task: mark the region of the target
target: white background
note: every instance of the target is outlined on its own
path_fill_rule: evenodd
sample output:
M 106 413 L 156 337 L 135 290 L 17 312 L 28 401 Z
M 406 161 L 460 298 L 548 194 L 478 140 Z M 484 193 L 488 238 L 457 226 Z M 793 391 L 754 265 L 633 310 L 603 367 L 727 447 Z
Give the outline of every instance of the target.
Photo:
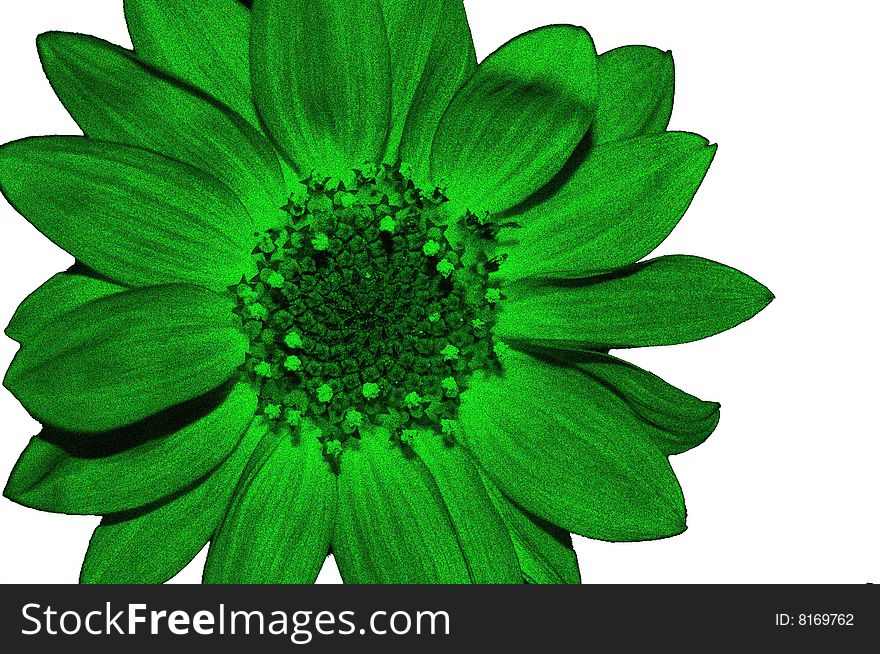
M 690 211 L 657 253 L 693 253 L 734 265 L 771 287 L 778 299 L 753 321 L 714 338 L 687 345 L 626 352 L 624 356 L 701 397 L 722 402 L 721 425 L 705 445 L 671 460 L 687 494 L 689 531 L 671 540 L 630 544 L 608 544 L 574 537 L 585 582 L 880 582 L 877 469 L 880 456 L 876 410 L 878 386 L 877 255 L 878 249 L 878 85 L 874 3 L 841 0 L 836 3 L 742 0 L 732 3 L 615 0 L 602 2 L 473 0 L 466 2 L 480 58 L 516 34 L 542 24 L 571 22 L 589 28 L 600 52 L 625 44 L 646 44 L 674 51 L 678 89 L 671 128 L 697 132 L 720 144 L 718 156 Z M 77 129 L 53 95 L 39 67 L 33 38 L 48 29 L 86 32 L 128 46 L 121 0 L 35 0 L 1 4 L 0 22 L 0 142 L 36 134 L 77 133 Z M 0 499 L 0 582 L 74 582 L 96 518 L 60 516 L 24 509 Z M 0 322 L 5 325 L 17 304 L 43 281 L 73 261 L 4 204 L 0 208 Z M 4 388 L 0 393 L 0 476 L 4 482 L 21 449 L 39 428 Z M 205 552 L 174 580 L 197 583 Z M 0 336 L 0 369 L 5 370 L 17 346 Z M 328 561 L 320 581 L 339 582 L 335 566 Z

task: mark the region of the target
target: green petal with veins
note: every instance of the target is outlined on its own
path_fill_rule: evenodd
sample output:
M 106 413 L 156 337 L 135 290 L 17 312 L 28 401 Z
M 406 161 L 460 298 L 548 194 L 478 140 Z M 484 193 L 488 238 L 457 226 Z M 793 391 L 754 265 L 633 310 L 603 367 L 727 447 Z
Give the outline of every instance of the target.
M 251 95 L 249 57 L 250 14 L 238 0 L 124 0 L 125 15 L 135 52 L 142 60 L 179 78 L 213 96 L 237 112 L 255 127 L 260 127 Z
M 386 160 L 393 163 L 399 147 L 400 159 L 411 166 L 414 180 L 425 187 L 431 184 L 429 168 L 432 142 L 442 116 L 454 96 L 476 69 L 477 65 L 475 50 L 462 0 L 425 0 L 424 11 L 413 11 L 408 0 L 386 0 L 384 5 L 391 49 L 393 94 L 392 101 L 393 119 L 386 156 Z M 406 72 L 418 70 L 421 74 L 407 76 Z M 421 27 L 415 31 L 411 27 L 415 22 Z M 417 52 L 418 56 L 412 57 L 409 52 Z
M 9 367 L 4 384 L 34 416 L 45 424 L 73 431 L 100 432 L 131 424 L 170 407 L 203 394 L 222 384 L 244 360 L 248 341 L 236 326 L 229 301 L 226 297 L 192 286 L 171 285 L 132 290 L 96 300 L 65 313 L 24 344 Z
M 170 496 L 201 478 L 231 453 L 253 416 L 256 405 L 256 394 L 247 385 L 238 385 L 219 393 L 213 393 L 123 429 L 88 436 L 46 428 L 32 440 L 19 459 L 4 490 L 5 496 L 20 504 L 42 510 L 62 513 L 99 515 L 131 510 Z
M 425 431 L 417 434 L 412 447 L 432 474 L 449 513 L 470 572 L 472 583 L 521 583 L 522 578 L 512 541 L 504 522 L 493 504 L 480 479 L 478 469 L 461 448 L 448 444 L 433 431 Z
M 96 584 L 162 584 L 177 574 L 197 555 L 220 525 L 231 497 L 254 449 L 265 433 L 265 428 L 254 422 L 245 433 L 240 443 L 228 458 L 196 485 L 164 503 L 129 512 L 105 516 L 93 534 L 86 553 L 80 576 L 81 583 Z
M 19 306 L 5 330 L 6 335 L 20 343 L 29 338 L 39 334 L 49 322 L 70 310 L 97 299 L 123 291 L 125 287 L 92 275 L 76 272 L 72 269 L 66 272 L 56 274 L 28 296 Z
M 431 171 L 434 182 L 446 187 L 451 200 L 474 211 L 503 211 L 524 200 L 548 182 L 562 167 L 589 128 L 596 104 L 596 54 L 592 40 L 585 30 L 568 24 L 541 28 L 517 37 L 500 48 L 479 65 L 476 72 L 456 96 L 443 116 L 434 139 L 431 155 Z
M 489 496 L 507 526 L 525 580 L 533 584 L 579 584 L 581 580 L 577 557 L 572 545 L 570 533 L 528 513 L 504 496 L 492 482 L 481 473 Z
M 132 53 L 110 43 L 85 35 L 50 32 L 38 37 L 38 47 L 43 66 L 56 94 L 88 137 L 144 147 L 192 165 L 212 175 L 232 190 L 245 206 L 257 225 L 269 227 L 281 218 L 280 209 L 286 199 L 284 178 L 274 149 L 265 137 L 236 113 L 217 103 L 201 93 L 139 62 Z
M 325 175 L 347 178 L 353 168 L 367 162 L 379 163 L 384 154 L 391 118 L 391 66 L 388 41 L 379 0 L 256 0 L 252 12 L 251 58 L 253 86 L 257 107 L 271 135 L 301 172 L 307 175 L 314 169 Z
M 686 530 L 683 494 L 665 455 L 653 443 L 648 426 L 614 393 L 583 376 L 583 372 L 515 351 L 506 357 L 503 375 L 488 375 L 462 394 L 461 418 L 464 444 L 502 492 L 523 509 L 566 530 L 592 538 L 615 541 L 630 541 L 668 537 Z
M 715 262 L 692 256 L 675 255 L 661 257 L 602 276 L 570 281 L 524 280 L 506 287 L 505 310 L 501 313 L 495 330 L 498 337 L 505 341 L 564 350 L 620 348 L 678 344 L 702 339 L 727 330 L 753 317 L 773 300 L 773 295 L 767 288 L 742 272 Z
M 222 525 L 212 541 L 204 573 L 205 583 L 314 583 L 328 552 L 336 507 L 336 477 L 322 455 L 321 445 L 308 428 L 303 430 L 295 444 L 287 433 L 258 448 L 248 472 L 241 481 Z
M 717 149 L 700 136 L 676 131 L 659 135 L 640 137 L 595 147 L 555 193 L 522 211 L 511 212 L 510 218 L 522 228 L 508 231 L 518 242 L 508 249 L 509 256 L 502 266 L 499 275 L 510 280 L 532 275 L 546 277 L 582 277 L 628 265 L 647 255 L 667 237 L 686 211 L 706 174 Z
M 674 91 L 674 65 L 671 53 L 645 46 L 622 46 L 598 56 L 598 102 L 595 119 L 590 133 L 596 145 L 616 140 L 621 140 L 637 136 L 663 132 L 668 125 L 672 111 Z
M 343 579 L 348 583 L 468 583 L 470 576 L 466 560 L 459 543 L 452 520 L 437 486 L 425 465 L 418 459 L 404 456 L 400 448 L 377 434 L 361 439 L 359 448 L 346 451 L 340 468 L 339 485 L 339 504 L 333 544 L 333 551 Z
M 249 251 L 254 224 L 238 199 L 222 183 L 187 164 L 138 148 L 77 137 L 34 137 L 0 146 L 0 189 L 13 206 L 45 235 L 94 270 L 121 284 L 144 286 L 171 283 L 192 283 L 219 291 L 236 282 L 252 268 Z

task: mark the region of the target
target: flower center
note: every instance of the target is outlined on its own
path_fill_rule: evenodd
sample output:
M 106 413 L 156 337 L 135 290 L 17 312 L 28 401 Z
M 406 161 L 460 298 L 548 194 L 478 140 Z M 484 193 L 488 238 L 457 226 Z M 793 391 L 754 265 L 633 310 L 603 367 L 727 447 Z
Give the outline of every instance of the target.
M 432 429 L 454 440 L 459 393 L 466 388 L 471 372 L 498 364 L 490 334 L 499 293 L 488 286 L 488 273 L 494 268 L 481 245 L 490 235 L 471 213 L 450 222 L 440 209 L 446 201 L 441 192 L 424 193 L 396 166 L 364 166 L 349 185 L 314 176 L 302 182 L 288 200 L 286 224 L 258 236 L 253 255 L 258 273 L 233 288 L 250 347 L 243 373 L 259 390 L 262 416 L 273 425 L 296 427 L 307 417 L 320 425 L 326 456 L 337 460 L 349 438 L 356 438 L 370 425 L 386 427 L 401 444 L 409 444 L 415 429 Z

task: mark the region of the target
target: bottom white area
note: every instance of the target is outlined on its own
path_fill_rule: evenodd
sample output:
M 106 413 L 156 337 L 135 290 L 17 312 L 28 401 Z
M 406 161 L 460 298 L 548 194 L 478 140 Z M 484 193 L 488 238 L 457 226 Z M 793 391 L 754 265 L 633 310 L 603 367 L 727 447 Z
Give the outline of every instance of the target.
M 202 571 L 207 555 L 207 546 L 196 556 L 194 560 L 175 577 L 169 583 L 200 583 Z M 340 575 L 334 558 L 331 554 L 325 561 L 323 566 L 316 581 L 319 584 L 342 584 L 342 579 Z

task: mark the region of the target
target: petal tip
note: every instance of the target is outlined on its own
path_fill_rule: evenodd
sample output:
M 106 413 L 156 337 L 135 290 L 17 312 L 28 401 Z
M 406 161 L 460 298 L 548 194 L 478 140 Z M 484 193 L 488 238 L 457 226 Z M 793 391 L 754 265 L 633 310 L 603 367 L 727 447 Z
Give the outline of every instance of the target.
M 69 42 L 78 35 L 68 32 L 54 30 L 50 30 L 39 34 L 36 38 L 36 42 L 37 52 L 42 62 L 46 56 L 54 56 L 64 49 L 65 43 Z

